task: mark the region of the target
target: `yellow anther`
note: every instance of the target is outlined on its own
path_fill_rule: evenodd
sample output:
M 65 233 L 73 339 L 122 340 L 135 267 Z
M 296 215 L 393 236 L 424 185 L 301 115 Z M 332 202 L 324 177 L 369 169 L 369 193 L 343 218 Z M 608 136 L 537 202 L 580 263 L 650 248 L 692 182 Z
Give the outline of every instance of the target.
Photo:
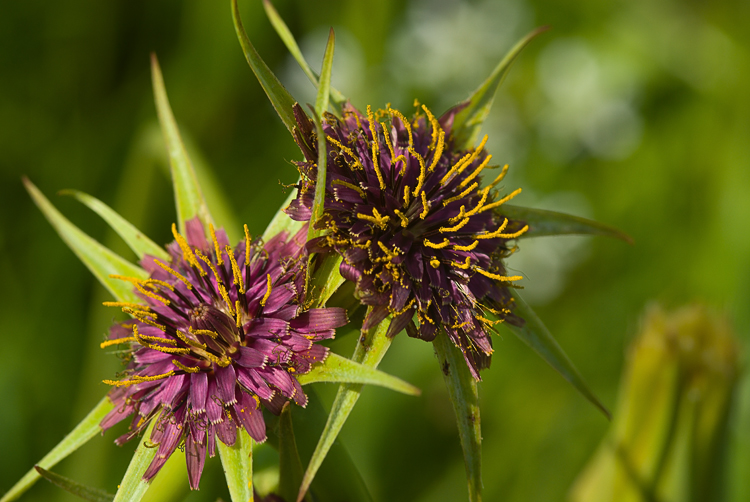
M 444 239 L 441 243 L 437 244 L 433 243 L 425 238 L 424 241 L 425 246 L 435 249 L 442 249 L 446 247 L 451 244 L 447 238 L 444 238 Z
M 446 206 L 452 202 L 456 201 L 461 199 L 473 191 L 478 187 L 478 183 L 473 183 L 473 184 L 458 195 L 443 201 L 443 206 Z
M 464 263 L 452 262 L 452 265 L 457 268 L 467 270 L 470 266 L 471 262 L 471 258 L 467 256 Z
M 413 193 L 414 197 L 418 195 L 422 189 L 425 180 L 426 174 L 426 167 L 424 158 L 410 146 L 408 150 L 410 155 L 418 160 L 420 167 L 420 172 L 417 185 Z
M 374 117 L 370 105 L 367 105 L 367 113 L 369 128 L 372 135 L 372 157 L 374 170 L 379 182 L 380 189 L 385 190 L 385 185 L 382 174 L 381 175 L 379 164 L 379 145 Z
M 267 290 L 264 296 L 261 300 L 260 305 L 264 307 L 267 301 L 270 296 L 272 289 L 272 279 L 270 274 L 267 274 Z
M 408 226 L 409 222 L 408 218 L 400 211 L 396 208 L 393 213 L 397 215 L 396 216 L 400 218 L 402 227 L 406 228 Z
M 166 307 L 171 303 L 169 299 L 164 298 L 151 291 L 146 289 L 141 283 L 134 283 L 136 289 L 146 296 L 153 299 L 163 303 Z
M 359 213 L 356 214 L 356 217 L 363 220 L 372 222 L 377 226 L 384 230 L 387 228 L 387 224 L 390 220 L 390 216 L 383 216 L 376 210 L 378 209 L 373 209 L 373 214 L 372 216 Z
M 429 167 L 428 171 L 432 172 L 441 158 L 444 148 L 445 141 L 444 140 L 445 136 L 445 132 L 441 129 L 438 136 L 438 140 L 437 147 L 434 152 L 433 159 Z
M 411 125 L 404 115 L 399 111 L 395 109 L 388 107 L 388 112 L 392 115 L 397 116 L 401 121 L 403 125 L 406 129 L 409 137 L 409 141 L 408 146 L 413 148 L 413 137 Z
M 190 327 L 189 332 L 194 335 L 201 335 L 208 336 L 213 339 L 216 339 L 219 335 L 215 332 L 211 330 L 199 329 L 197 329 Z
M 249 266 L 250 258 L 251 240 L 251 236 L 248 228 L 246 224 L 244 224 L 245 244 L 246 244 L 245 249 L 245 267 Z
M 501 172 L 492 183 L 489 184 L 487 188 L 491 188 L 498 184 L 505 176 L 509 168 L 509 164 L 505 164 Z
M 137 326 L 133 326 L 133 333 L 138 343 L 145 347 L 165 353 L 176 354 L 185 354 L 190 352 L 191 349 L 174 347 L 166 347 L 149 343 L 150 340 L 161 342 L 176 344 L 176 341 L 157 337 L 142 335 L 138 333 Z
M 224 284 L 222 280 L 218 273 L 218 272 L 213 263 L 209 258 L 204 255 L 201 251 L 196 249 L 195 252 L 196 256 L 208 266 L 213 273 L 218 285 Z
M 392 165 L 395 165 L 396 160 L 395 160 L 395 154 L 391 139 L 391 133 L 390 128 L 387 128 L 385 122 L 380 122 L 381 128 L 382 128 L 386 144 L 390 153 L 390 156 Z
M 476 319 L 489 326 L 492 327 L 497 324 L 503 322 L 503 320 L 497 320 L 493 321 L 483 317 L 479 315 L 476 315 Z
M 218 289 L 220 294 L 226 305 L 231 315 L 234 316 L 235 314 L 235 310 L 227 291 L 223 284 L 217 284 Z
M 420 214 L 420 219 L 425 219 L 428 214 L 430 209 L 430 205 L 427 200 L 425 192 L 421 192 L 421 197 L 423 206 L 423 210 Z
M 340 142 L 330 136 L 326 136 L 328 141 L 336 146 L 342 151 L 348 154 L 352 158 L 354 162 L 356 167 L 360 169 L 364 169 L 360 161 L 353 151 L 349 148 L 344 145 Z
M 180 369 L 188 373 L 196 373 L 200 371 L 200 367 L 196 366 L 192 367 L 185 366 L 175 359 L 174 360 L 173 358 L 172 363 Z
M 236 327 L 241 329 L 242 325 L 242 316 L 241 303 L 239 299 L 235 301 L 235 305 Z
M 397 251 L 390 251 L 382 242 L 378 241 L 377 242 L 377 243 L 381 250 L 387 255 L 388 259 L 392 259 L 393 258 L 397 255 Z
M 104 306 L 113 307 L 118 307 L 122 308 L 126 307 L 132 309 L 141 309 L 145 311 L 149 311 L 150 307 L 143 305 L 135 303 L 125 302 L 111 302 L 107 301 L 102 303 Z
M 395 317 L 404 313 L 411 308 L 414 304 L 416 300 L 416 298 L 412 298 L 402 309 L 398 311 L 392 312 L 393 316 Z
M 240 294 L 244 294 L 245 292 L 244 282 L 242 278 L 242 275 L 231 247 L 228 244 L 225 249 L 229 257 L 233 274 L 235 284 L 237 285 Z
M 339 185 L 344 186 L 351 189 L 355 191 L 364 199 L 366 198 L 366 195 L 364 191 L 359 187 L 351 183 L 345 182 L 347 181 L 336 179 L 338 180 L 333 180 L 331 184 L 334 185 Z
M 176 335 L 185 343 L 193 347 L 204 349 L 208 347 L 204 344 L 198 342 L 187 337 L 185 333 L 180 330 L 176 330 Z
M 439 128 L 439 124 L 434 116 L 428 108 L 424 105 L 420 106 L 424 111 L 428 119 L 432 126 L 432 135 L 431 142 L 428 149 L 434 149 L 437 138 Z M 416 103 L 415 106 L 419 106 Z
M 408 185 L 407 184 L 404 188 L 404 208 L 408 207 L 410 199 L 410 189 Z
M 183 258 L 192 266 L 199 270 L 201 276 L 205 276 L 205 272 L 200 265 L 196 259 L 194 254 L 184 237 L 178 232 L 175 224 L 173 222 L 172 227 L 172 232 L 175 239 L 183 253 Z
M 467 217 L 453 227 L 443 227 L 439 228 L 440 233 L 452 232 L 456 232 L 465 226 L 465 225 L 471 220 Z
M 223 265 L 223 261 L 222 254 L 216 235 L 213 225 L 209 223 L 209 229 L 212 239 L 214 246 L 217 262 L 219 266 Z
M 477 148 L 472 152 L 466 155 L 459 160 L 449 171 L 446 175 L 442 178 L 440 183 L 444 185 L 449 179 L 454 174 L 459 174 L 474 161 L 478 154 L 481 152 L 485 145 L 489 136 L 485 135 Z
M 476 207 L 465 214 L 466 217 L 470 217 L 478 213 L 482 208 L 487 199 L 489 192 L 489 187 L 485 187 L 481 192 L 482 196 Z
M 350 242 L 352 245 L 358 248 L 364 249 L 368 249 L 371 245 L 371 241 L 367 240 L 365 243 L 361 244 L 351 239 Z
M 459 184 L 459 188 L 465 186 L 473 180 L 487 165 L 492 157 L 492 155 L 488 155 L 477 168 L 466 178 Z
M 176 289 L 172 285 L 164 281 L 163 281 L 156 279 L 150 278 L 143 281 L 143 285 L 148 285 L 155 284 L 163 287 L 170 290 L 170 291 L 174 291 Z
M 464 322 L 459 324 L 455 324 L 450 328 L 454 329 L 460 329 L 467 325 L 471 323 L 471 321 L 466 321 Z
M 100 344 L 100 348 L 104 349 L 105 348 L 113 345 L 117 345 L 125 343 L 137 341 L 135 337 L 126 337 L 122 338 L 114 339 L 103 342 Z
M 438 259 L 434 258 L 429 262 L 432 267 L 436 269 L 440 266 L 440 262 Z
M 509 221 L 506 217 L 504 221 L 496 231 L 489 233 L 482 234 L 476 235 L 476 239 L 490 239 L 497 238 L 501 235 L 503 230 L 505 229 L 509 222 Z
M 460 208 L 459 214 L 454 217 L 450 218 L 448 221 L 451 223 L 462 219 L 466 217 L 465 207 L 463 204 Z
M 456 245 L 453 246 L 453 249 L 459 251 L 471 251 L 476 248 L 480 241 L 476 240 L 474 242 L 469 245 L 464 246 Z
M 127 380 L 118 381 L 116 380 L 102 380 L 105 384 L 119 387 L 122 386 L 128 386 L 144 382 L 160 380 L 174 375 L 175 373 L 172 369 L 168 372 L 163 374 L 152 376 L 135 376 Z
M 189 280 L 166 264 L 155 258 L 154 262 L 163 269 L 175 277 L 182 282 L 190 290 L 192 289 L 192 285 Z
M 507 282 L 521 280 L 523 276 L 503 276 L 489 272 L 478 267 L 474 267 L 473 270 L 489 278 L 500 281 Z
M 484 206 L 480 212 L 483 212 L 487 210 L 492 209 L 501 205 L 509 201 L 519 194 L 521 193 L 522 189 L 518 187 L 515 191 L 501 199 L 500 200 Z

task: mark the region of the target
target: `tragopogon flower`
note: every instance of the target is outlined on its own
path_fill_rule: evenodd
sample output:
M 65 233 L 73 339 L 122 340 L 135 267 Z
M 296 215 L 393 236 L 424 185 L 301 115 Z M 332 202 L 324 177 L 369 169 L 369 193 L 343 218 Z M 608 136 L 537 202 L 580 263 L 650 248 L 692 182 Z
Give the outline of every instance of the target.
M 491 156 L 484 151 L 486 136 L 475 150 L 463 151 L 454 150 L 451 128 L 457 107 L 438 119 L 423 105 L 410 121 L 400 111 L 390 108 L 373 113 L 368 105 L 366 116 L 347 104 L 344 108 L 342 121 L 327 113 L 323 126 L 328 148 L 325 204 L 323 218 L 311 224 L 327 231 L 325 235 L 308 244 L 311 251 L 335 250 L 344 257 L 340 269 L 345 278 L 356 282 L 357 294 L 363 303 L 374 307 L 362 329 L 372 327 L 391 313 L 390 337 L 405 328 L 409 335 L 431 341 L 441 327 L 462 351 L 474 377 L 479 380 L 479 370 L 489 365 L 492 348 L 490 333 L 495 324 L 506 320 L 517 324 L 523 321 L 513 315 L 508 287 L 521 276 L 507 276 L 502 260 L 515 250 L 508 242 L 522 235 L 528 227 L 504 217 L 496 209 L 519 193 L 520 189 L 500 198 L 492 191 L 507 172 L 507 164 L 489 185 L 482 186 L 481 171 L 495 167 L 490 165 Z M 297 105 L 295 139 L 305 157 L 305 161 L 296 163 L 302 176 L 297 197 L 286 210 L 294 220 L 310 220 L 317 175 L 317 146 L 311 122 Z M 497 320 L 489 320 L 487 312 L 493 313 Z M 412 321 L 415 312 L 420 326 Z
M 145 280 L 123 277 L 134 284 L 142 304 L 105 303 L 123 308 L 134 319 L 112 326 L 109 339 L 101 346 L 130 345 L 126 354 L 129 364 L 121 379 L 105 382 L 116 387 L 108 394 L 116 407 L 100 423 L 105 430 L 134 413 L 131 431 L 115 441 L 120 445 L 138 434 L 162 406 L 162 412 L 149 439 L 159 449 L 143 478 L 152 479 L 180 443 L 184 441 L 190 485 L 197 490 L 205 460 L 206 448 L 211 456 L 215 455 L 216 438 L 228 445 L 234 444 L 238 427 L 243 427 L 255 441 L 265 441 L 266 433 L 261 404 L 277 415 L 286 401 L 292 399 L 303 407 L 308 400 L 294 375 L 308 372 L 313 364 L 326 358 L 328 349 L 313 342 L 334 337 L 334 329 L 347 323 L 345 310 L 336 308 L 304 309 L 302 294 L 304 276 L 303 231 L 288 240 L 282 233 L 263 244 L 251 240 L 245 226 L 246 238 L 232 249 L 223 230 L 211 231 L 211 241 L 206 238 L 202 224 L 197 218 L 186 223 L 186 239 L 173 227 L 175 241 L 167 247 L 171 259 L 168 264 L 148 255 L 141 263 L 151 276 Z

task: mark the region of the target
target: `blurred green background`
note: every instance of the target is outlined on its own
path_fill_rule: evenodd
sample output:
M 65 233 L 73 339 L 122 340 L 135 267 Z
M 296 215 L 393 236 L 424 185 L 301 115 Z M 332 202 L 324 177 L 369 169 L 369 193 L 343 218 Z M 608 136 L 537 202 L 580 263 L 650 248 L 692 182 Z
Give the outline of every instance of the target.
M 333 83 L 360 107 L 390 103 L 408 113 L 415 97 L 438 114 L 473 90 L 518 38 L 540 24 L 553 26 L 522 54 L 500 92 L 485 127 L 494 159 L 512 165 L 506 187 L 524 187 L 517 204 L 571 212 L 620 227 L 636 239 L 633 247 L 614 240 L 573 237 L 524 240 L 509 266 L 524 275 L 524 293 L 604 403 L 614 406 L 625 347 L 637 331 L 644 307 L 655 300 L 669 308 L 697 299 L 727 312 L 745 346 L 750 328 L 750 44 L 750 3 L 745 1 L 639 0 L 376 1 L 372 2 L 277 0 L 275 4 L 315 67 L 319 65 L 329 25 L 337 34 Z M 160 1 L 33 0 L 0 4 L 0 287 L 2 358 L 0 366 L 0 494 L 5 491 L 76 424 L 108 389 L 101 381 L 118 370 L 119 361 L 97 347 L 115 313 L 99 304 L 108 297 L 35 208 L 19 180 L 25 174 L 75 223 L 128 258 L 134 257 L 94 215 L 70 198 L 54 196 L 59 189 L 75 188 L 100 197 L 161 244 L 169 241 L 174 209 L 151 93 L 148 53 L 158 54 L 175 115 L 201 163 L 210 167 L 227 206 L 251 232 L 259 234 L 286 195 L 280 183 L 294 183 L 297 174 L 290 161 L 301 157 L 247 66 L 234 33 L 228 1 L 204 0 Z M 608 428 L 607 421 L 531 351 L 504 330 L 495 340 L 496 353 L 480 387 L 483 423 L 485 500 L 561 501 Z M 466 499 L 463 464 L 452 411 L 430 345 L 400 335 L 381 367 L 423 388 L 423 396 L 412 398 L 368 388 L 341 434 L 377 501 L 453 501 Z M 93 441 L 54 470 L 114 492 L 135 446 L 114 447 L 115 431 Z M 314 89 L 296 67 L 264 16 L 260 0 L 241 1 L 245 27 L 258 50 L 299 101 L 313 101 Z M 750 387 L 741 383 L 732 415 L 727 481 L 732 501 L 750 500 Z M 190 500 L 213 500 L 223 493 L 219 460 L 208 461 L 201 491 L 190 495 Z M 22 500 L 74 500 L 46 483 L 39 483 Z M 351 337 L 336 348 L 348 356 Z M 324 387 L 324 401 L 334 391 Z

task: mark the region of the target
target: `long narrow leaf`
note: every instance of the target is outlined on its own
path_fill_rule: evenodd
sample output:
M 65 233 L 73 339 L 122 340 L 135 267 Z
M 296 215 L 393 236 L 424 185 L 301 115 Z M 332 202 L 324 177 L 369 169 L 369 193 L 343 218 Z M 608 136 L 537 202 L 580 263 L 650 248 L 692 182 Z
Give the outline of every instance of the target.
M 53 484 L 74 495 L 82 499 L 92 502 L 112 502 L 114 499 L 114 495 L 102 490 L 84 485 L 66 477 L 57 474 L 46 470 L 38 466 L 35 466 L 36 471 L 44 478 Z
M 204 224 L 212 223 L 211 218 L 194 170 L 182 140 L 173 114 L 168 99 L 161 71 L 156 56 L 152 54 L 151 61 L 153 90 L 159 121 L 167 148 L 171 169 L 177 211 L 178 225 L 181 232 L 185 232 L 185 222 L 198 215 Z
M 106 204 L 94 197 L 78 190 L 63 190 L 59 194 L 72 196 L 95 212 L 107 222 L 110 226 L 126 243 L 141 260 L 146 253 L 168 262 L 169 256 L 165 249 L 157 245 L 133 225 Z
M 309 373 L 297 377 L 300 384 L 304 385 L 317 382 L 350 383 L 375 385 L 387 388 L 404 394 L 417 396 L 421 394 L 420 389 L 398 378 L 383 372 L 353 361 L 334 353 L 330 353 L 323 363 L 315 365 Z
M 322 464 L 311 486 L 311 491 L 317 500 L 329 502 L 372 502 L 373 499 L 359 471 L 341 440 L 335 440 L 332 445 L 326 457 L 327 461 Z M 295 431 L 295 437 L 300 455 L 303 461 L 310 458 L 319 441 L 319 434 L 324 428 L 329 416 L 327 411 L 323 406 L 313 386 L 305 389 L 308 399 L 308 403 L 305 409 L 295 409 L 292 415 Z M 288 502 L 293 502 L 296 497 L 292 497 Z
M 151 421 L 145 432 L 141 438 L 134 454 L 122 480 L 118 486 L 118 490 L 114 498 L 114 502 L 136 502 L 140 501 L 150 486 L 150 483 L 144 480 L 143 476 L 151 462 L 157 454 L 158 448 L 151 444 L 149 440 L 152 430 L 159 419 L 160 415 L 156 415 Z
M 34 201 L 63 240 L 106 289 L 119 301 L 128 302 L 138 302 L 139 300 L 133 292 L 131 283 L 109 277 L 113 274 L 142 278 L 147 278 L 146 272 L 105 247 L 82 231 L 61 214 L 28 178 L 23 178 L 24 185 Z
M 293 115 L 292 108 L 296 101 L 293 98 L 262 59 L 250 41 L 242 24 L 237 0 L 232 0 L 232 12 L 235 29 L 242 49 L 247 61 L 259 82 L 266 93 L 272 105 L 291 134 L 296 123 Z
M 327 151 L 326 140 L 319 116 L 316 111 L 313 117 L 318 139 L 318 159 L 317 178 L 311 218 L 309 223 L 307 240 L 309 241 L 321 235 L 323 230 L 316 229 L 316 224 L 322 217 L 324 213 L 327 165 Z M 305 292 L 310 292 L 311 277 L 315 255 L 311 255 L 308 260 L 308 265 L 306 271 Z M 332 47 L 330 38 L 328 45 Z
M 279 420 L 279 493 L 284 500 L 292 501 L 296 496 L 302 479 L 303 472 L 302 465 L 297 447 L 291 414 L 291 403 L 286 403 L 283 408 Z
M 560 346 L 543 323 L 530 307 L 515 290 L 510 289 L 515 303 L 514 313 L 526 321 L 522 327 L 514 326 L 508 323 L 504 323 L 514 334 L 530 347 L 567 380 L 588 400 L 600 410 L 610 419 L 610 413 L 589 388 L 578 371 Z
M 496 67 L 491 74 L 472 94 L 468 99 L 460 104 L 465 106 L 455 117 L 452 132 L 458 149 L 470 148 L 474 145 L 480 129 L 493 104 L 495 93 L 502 83 L 509 70 L 511 65 L 526 45 L 539 34 L 550 29 L 547 27 L 540 27 L 533 31 L 516 44 Z
M 301 502 L 322 463 L 357 401 L 360 395 L 363 384 L 343 384 L 340 385 L 325 427 L 306 470 L 297 500 L 297 502 Z M 372 368 L 376 368 L 389 348 L 392 340 L 386 334 L 391 318 L 389 317 L 363 335 L 358 342 L 351 360 Z
M 623 232 L 613 227 L 591 220 L 563 213 L 504 204 L 495 210 L 499 215 L 515 220 L 520 220 L 529 225 L 529 230 L 519 238 L 559 235 L 597 235 L 617 238 L 631 244 L 633 243 L 632 238 Z
M 433 346 L 439 362 L 453 407 L 456 416 L 460 440 L 463 452 L 468 482 L 469 498 L 471 502 L 482 501 L 481 455 L 481 429 L 480 412 L 478 400 L 477 384 L 470 372 L 461 353 L 442 331 L 434 340 Z
M 279 36 L 289 51 L 313 85 L 318 89 L 318 76 L 310 67 L 306 61 L 294 37 L 286 24 L 275 9 L 269 0 L 264 0 L 264 7 L 268 18 Z M 330 87 L 330 96 L 334 103 L 337 105 L 347 100 L 345 96 L 333 87 Z
M 36 464 L 45 469 L 50 469 L 63 459 L 86 443 L 96 435 L 101 433 L 100 422 L 114 407 L 110 400 L 105 397 L 100 401 L 78 425 L 57 445 L 44 457 Z M 9 502 L 18 498 L 36 482 L 40 476 L 36 469 L 31 469 L 1 498 L 0 502 Z
M 320 257 L 323 261 L 314 272 L 311 278 L 309 287 L 311 293 L 316 299 L 316 307 L 323 307 L 333 294 L 345 281 L 343 277 L 340 273 L 340 265 L 342 261 L 341 255 L 334 253 L 328 253 Z
M 328 111 L 329 98 L 330 94 L 330 85 L 333 60 L 335 43 L 335 34 L 333 28 L 330 28 L 329 35 L 324 55 L 319 83 L 317 92 L 315 108 L 317 116 L 322 119 L 324 113 Z
M 253 466 L 252 462 L 253 440 L 247 433 L 243 427 L 238 427 L 236 442 L 233 446 L 228 446 L 217 440 L 217 446 L 220 456 L 232 502 L 247 502 L 253 500 L 253 489 L 252 484 Z

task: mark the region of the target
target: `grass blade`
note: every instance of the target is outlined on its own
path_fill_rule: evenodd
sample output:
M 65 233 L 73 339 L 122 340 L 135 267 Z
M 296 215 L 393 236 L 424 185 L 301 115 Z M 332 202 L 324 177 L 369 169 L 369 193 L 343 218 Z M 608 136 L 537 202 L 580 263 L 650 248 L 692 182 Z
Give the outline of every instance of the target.
M 288 401 L 283 408 L 279 420 L 279 493 L 283 499 L 291 501 L 296 497 L 302 479 L 303 471 L 301 462 L 295 438 L 291 413 L 291 405 Z
M 100 401 L 78 425 L 57 445 L 44 457 L 36 465 L 48 470 L 86 443 L 96 435 L 101 433 L 99 422 L 115 407 L 106 396 Z M 0 502 L 9 502 L 18 498 L 41 477 L 35 469 L 31 469 L 1 498 Z
M 217 440 L 217 446 L 226 478 L 232 502 L 247 502 L 253 500 L 252 475 L 253 471 L 252 458 L 253 440 L 247 433 L 243 427 L 238 427 L 236 442 L 233 446 L 228 446 Z
M 481 458 L 481 425 L 478 401 L 477 383 L 471 374 L 461 353 L 448 338 L 445 333 L 441 331 L 432 343 L 440 365 L 456 417 L 460 440 L 463 452 L 468 482 L 469 498 L 470 502 L 477 502 L 482 500 Z
M 318 258 L 323 260 L 313 274 L 310 281 L 311 294 L 318 296 L 315 304 L 317 308 L 323 307 L 333 294 L 345 281 L 343 277 L 340 273 L 340 265 L 342 261 L 341 255 L 334 253 L 328 253 Z
M 165 249 L 159 246 L 152 241 L 144 234 L 110 207 L 98 199 L 81 191 L 75 190 L 63 190 L 59 194 L 72 196 L 103 218 L 110 226 L 126 243 L 141 260 L 146 253 L 168 262 L 169 256 Z
M 613 227 L 591 220 L 559 212 L 509 205 L 505 204 L 496 209 L 497 214 L 510 219 L 522 221 L 529 225 L 529 230 L 519 238 L 560 235 L 597 235 L 616 238 L 632 244 L 634 240 L 623 232 Z
M 181 232 L 185 233 L 185 222 L 198 215 L 205 226 L 212 221 L 194 170 L 185 148 L 170 106 L 166 92 L 162 74 L 156 57 L 153 53 L 151 57 L 152 78 L 153 88 L 158 117 L 166 145 L 170 163 L 176 203 L 178 226 Z
M 110 250 L 86 234 L 62 215 L 28 178 L 23 178 L 24 185 L 36 204 L 64 241 L 99 281 L 118 301 L 129 302 L 139 302 L 138 297 L 132 292 L 132 285 L 128 282 L 109 277 L 113 274 L 147 279 L 146 272 Z
M 288 50 L 303 71 L 314 86 L 318 89 L 318 77 L 305 60 L 299 47 L 294 37 L 286 24 L 275 9 L 269 0 L 264 0 L 264 9 L 272 25 Z M 330 96 L 334 103 L 337 105 L 346 101 L 346 97 L 333 87 L 330 87 Z
M 328 109 L 330 90 L 331 73 L 333 61 L 335 42 L 335 34 L 333 28 L 330 28 L 329 35 L 324 55 L 316 100 L 315 108 L 317 116 L 322 119 L 323 115 Z M 324 148 L 323 152 L 327 151 Z
M 404 394 L 417 396 L 421 394 L 420 389 L 396 377 L 373 368 L 353 361 L 334 353 L 329 353 L 326 359 L 323 363 L 315 365 L 309 373 L 296 377 L 302 385 L 319 382 L 367 384 L 384 387 Z
M 305 473 L 298 497 L 296 502 L 301 502 L 322 463 L 357 401 L 360 395 L 363 384 L 341 384 L 339 388 L 326 424 Z M 392 340 L 386 336 L 391 317 L 389 317 L 362 335 L 356 346 L 352 360 L 372 368 L 376 368 L 390 346 Z
M 232 12 L 235 29 L 242 49 L 247 61 L 259 82 L 266 93 L 272 105 L 291 134 L 295 124 L 292 108 L 296 101 L 293 98 L 262 59 L 250 41 L 242 24 L 237 0 L 232 0 Z
M 293 189 L 285 200 L 266 228 L 262 236 L 263 241 L 267 241 L 280 232 L 285 231 L 291 236 L 296 234 L 305 224 L 305 222 L 292 220 L 283 210 L 285 208 L 296 198 L 297 194 L 296 189 Z
M 509 289 L 515 302 L 514 313 L 525 320 L 524 326 L 519 328 L 508 323 L 503 324 L 530 347 L 567 380 L 590 402 L 605 414 L 606 418 L 611 419 L 610 413 L 589 388 L 578 371 L 560 346 L 543 323 L 530 307 L 515 290 Z
M 476 141 L 480 129 L 492 106 L 496 92 L 502 83 L 512 64 L 522 50 L 533 38 L 549 29 L 545 26 L 536 29 L 518 42 L 495 68 L 491 74 L 472 94 L 468 99 L 460 104 L 466 106 L 455 117 L 452 132 L 458 149 L 464 149 L 471 148 Z
M 74 495 L 82 499 L 92 502 L 113 502 L 114 495 L 102 490 L 84 485 L 68 478 L 46 470 L 38 466 L 35 466 L 36 471 L 44 478 L 53 484 Z
M 118 490 L 114 498 L 114 502 L 136 502 L 140 501 L 150 486 L 150 483 L 144 480 L 143 476 L 151 462 L 157 454 L 158 448 L 150 444 L 150 437 L 153 429 L 160 417 L 160 413 L 150 420 L 151 421 L 142 437 L 122 480 L 118 486 Z

